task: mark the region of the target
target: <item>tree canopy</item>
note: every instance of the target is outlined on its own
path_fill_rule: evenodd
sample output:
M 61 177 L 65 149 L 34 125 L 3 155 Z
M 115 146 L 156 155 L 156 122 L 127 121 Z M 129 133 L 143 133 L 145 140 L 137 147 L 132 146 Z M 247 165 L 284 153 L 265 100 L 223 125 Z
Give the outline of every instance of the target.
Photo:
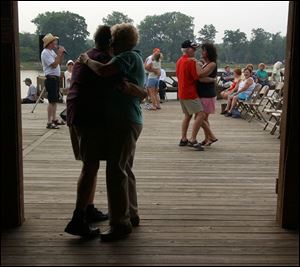
M 208 24 L 206 24 L 198 33 L 199 35 L 197 39 L 198 41 L 202 43 L 207 42 L 214 43 L 214 42 L 216 35 L 217 31 L 213 24 L 206 25 Z
M 146 16 L 146 17 L 138 26 L 139 31 L 140 35 L 140 43 L 138 47 L 143 52 L 144 56 L 151 54 L 154 47 L 158 47 L 162 50 L 165 59 L 171 61 L 175 62 L 180 57 L 181 53 L 180 47 L 182 42 L 187 39 L 194 39 L 194 30 L 193 17 L 188 16 L 179 12 L 169 12 L 161 15 Z
M 133 23 L 134 21 L 126 15 L 120 12 L 114 11 L 112 13 L 107 16 L 107 17 L 102 19 L 102 20 L 105 25 L 112 26 L 116 24 L 127 23 Z
M 71 60 L 75 58 L 82 52 L 87 48 L 86 41 L 89 34 L 87 30 L 87 25 L 84 18 L 78 14 L 72 13 L 68 11 L 67 12 L 63 11 L 64 12 L 47 12 L 39 15 L 31 21 L 37 26 L 36 35 L 51 33 L 59 37 L 59 43 L 66 48 L 68 52 L 68 56 Z
M 36 34 L 26 33 L 19 33 L 20 41 L 21 61 L 39 61 L 39 55 L 38 35 L 51 33 L 60 37 L 59 42 L 67 49 L 68 53 L 66 59 L 75 59 L 82 52 L 94 45 L 93 40 L 87 38 L 89 34 L 85 20 L 82 16 L 66 11 L 61 12 L 47 12 L 39 15 L 31 21 L 37 26 Z M 233 30 L 225 30 L 222 43 L 216 44 L 218 55 L 219 63 L 232 63 L 236 64 L 245 63 L 251 63 L 256 64 L 261 62 L 272 64 L 279 60 L 284 60 L 285 54 L 285 37 L 280 32 L 274 33 L 270 33 L 259 27 L 253 28 L 249 41 L 247 35 L 239 29 Z M 168 12 L 163 14 L 147 16 L 137 26 L 140 36 L 140 42 L 136 49 L 141 49 L 144 59 L 152 53 L 153 48 L 159 47 L 164 55 L 164 62 L 176 62 L 181 55 L 181 44 L 184 40 L 196 38 L 194 34 L 194 18 L 186 15 L 180 12 Z M 205 42 L 215 42 L 217 30 L 213 24 L 206 24 L 200 30 L 196 29 L 197 35 L 197 40 L 202 43 Z M 123 22 L 134 23 L 134 21 L 126 15 L 120 12 L 114 11 L 106 17 L 102 19 L 102 22 L 110 26 Z

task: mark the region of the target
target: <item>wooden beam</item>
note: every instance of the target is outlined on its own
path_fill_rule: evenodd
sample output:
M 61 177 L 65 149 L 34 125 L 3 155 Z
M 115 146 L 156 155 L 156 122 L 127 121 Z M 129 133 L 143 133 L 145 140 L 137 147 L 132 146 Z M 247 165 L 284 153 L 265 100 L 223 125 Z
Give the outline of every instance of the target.
M 289 8 L 287 39 L 286 53 L 285 76 L 284 98 L 282 119 L 281 122 L 281 136 L 280 159 L 280 163 L 278 185 L 277 219 L 280 225 L 284 228 L 292 229 L 299 228 L 299 135 L 299 72 L 299 64 L 300 60 L 299 55 L 299 45 L 300 47 L 299 37 L 300 33 L 299 24 L 295 22 L 299 20 L 300 6 L 298 1 L 290 1 Z
M 1 4 L 1 84 L 1 170 L 1 228 L 20 226 L 24 220 L 23 180 L 22 144 L 21 110 L 20 81 L 19 43 L 18 14 L 18 10 L 17 1 L 2 1 Z

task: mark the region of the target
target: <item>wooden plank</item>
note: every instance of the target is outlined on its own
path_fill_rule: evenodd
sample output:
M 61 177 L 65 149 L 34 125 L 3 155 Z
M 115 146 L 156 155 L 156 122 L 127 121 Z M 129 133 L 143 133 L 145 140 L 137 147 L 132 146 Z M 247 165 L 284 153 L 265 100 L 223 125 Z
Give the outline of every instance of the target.
M 70 236 L 63 232 L 64 228 L 71 216 L 75 202 L 77 181 L 81 168 L 81 163 L 74 160 L 67 127 L 54 132 L 28 153 L 24 161 L 26 221 L 21 228 L 2 232 L 2 264 L 7 265 L 181 265 L 287 265 L 296 265 L 299 261 L 298 233 L 281 229 L 276 223 L 275 218 L 276 205 L 275 182 L 278 169 L 279 140 L 261 131 L 262 127 L 254 121 L 250 124 L 241 120 L 235 120 L 216 115 L 212 116 L 211 125 L 219 138 L 218 142 L 202 153 L 178 147 L 178 139 L 182 115 L 178 102 L 163 103 L 161 113 L 146 112 L 144 129 L 137 146 L 134 168 L 136 174 L 141 224 L 127 240 L 106 244 L 100 242 L 98 238 L 86 241 Z M 29 147 L 43 135 L 46 106 L 42 104 L 36 114 L 28 114 L 29 107 L 23 107 L 24 139 Z M 101 168 L 98 174 L 98 182 L 95 205 L 105 211 L 107 207 L 105 180 L 105 162 L 101 162 Z M 108 227 L 108 222 L 97 223 L 102 231 Z M 65 105 L 59 105 L 57 109 L 62 110 Z

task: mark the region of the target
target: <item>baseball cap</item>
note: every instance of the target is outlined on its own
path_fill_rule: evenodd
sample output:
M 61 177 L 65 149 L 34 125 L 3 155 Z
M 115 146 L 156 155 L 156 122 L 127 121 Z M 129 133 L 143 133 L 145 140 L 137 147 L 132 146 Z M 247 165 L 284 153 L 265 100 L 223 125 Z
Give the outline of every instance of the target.
M 196 48 L 200 46 L 200 44 L 198 44 L 195 42 L 191 40 L 186 40 L 181 44 L 181 48 Z
M 28 82 L 32 83 L 31 79 L 30 78 L 26 78 L 23 82 Z

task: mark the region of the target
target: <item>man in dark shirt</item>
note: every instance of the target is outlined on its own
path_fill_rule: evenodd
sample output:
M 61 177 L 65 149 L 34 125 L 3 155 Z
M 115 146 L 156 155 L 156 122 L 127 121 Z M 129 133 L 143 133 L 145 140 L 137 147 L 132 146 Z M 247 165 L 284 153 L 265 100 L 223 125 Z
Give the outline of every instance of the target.
M 71 85 L 67 99 L 67 123 L 69 127 L 73 150 L 76 160 L 82 160 L 83 165 L 80 177 L 78 182 L 76 208 L 74 211 L 72 219 L 64 230 L 68 233 L 81 236 L 96 236 L 100 232 L 98 228 L 92 228 L 89 223 L 108 219 L 108 215 L 103 213 L 95 208 L 93 204 L 96 185 L 97 174 L 99 167 L 99 160 L 106 159 L 108 148 L 107 142 L 108 134 L 106 130 L 107 120 L 106 107 L 109 103 L 110 96 L 112 89 L 119 80 L 118 77 L 110 78 L 100 77 L 83 64 L 75 63 L 72 73 Z M 110 27 L 106 26 L 100 26 L 94 35 L 96 48 L 91 49 L 87 52 L 91 58 L 103 63 L 110 61 L 111 57 L 109 50 L 111 36 Z

